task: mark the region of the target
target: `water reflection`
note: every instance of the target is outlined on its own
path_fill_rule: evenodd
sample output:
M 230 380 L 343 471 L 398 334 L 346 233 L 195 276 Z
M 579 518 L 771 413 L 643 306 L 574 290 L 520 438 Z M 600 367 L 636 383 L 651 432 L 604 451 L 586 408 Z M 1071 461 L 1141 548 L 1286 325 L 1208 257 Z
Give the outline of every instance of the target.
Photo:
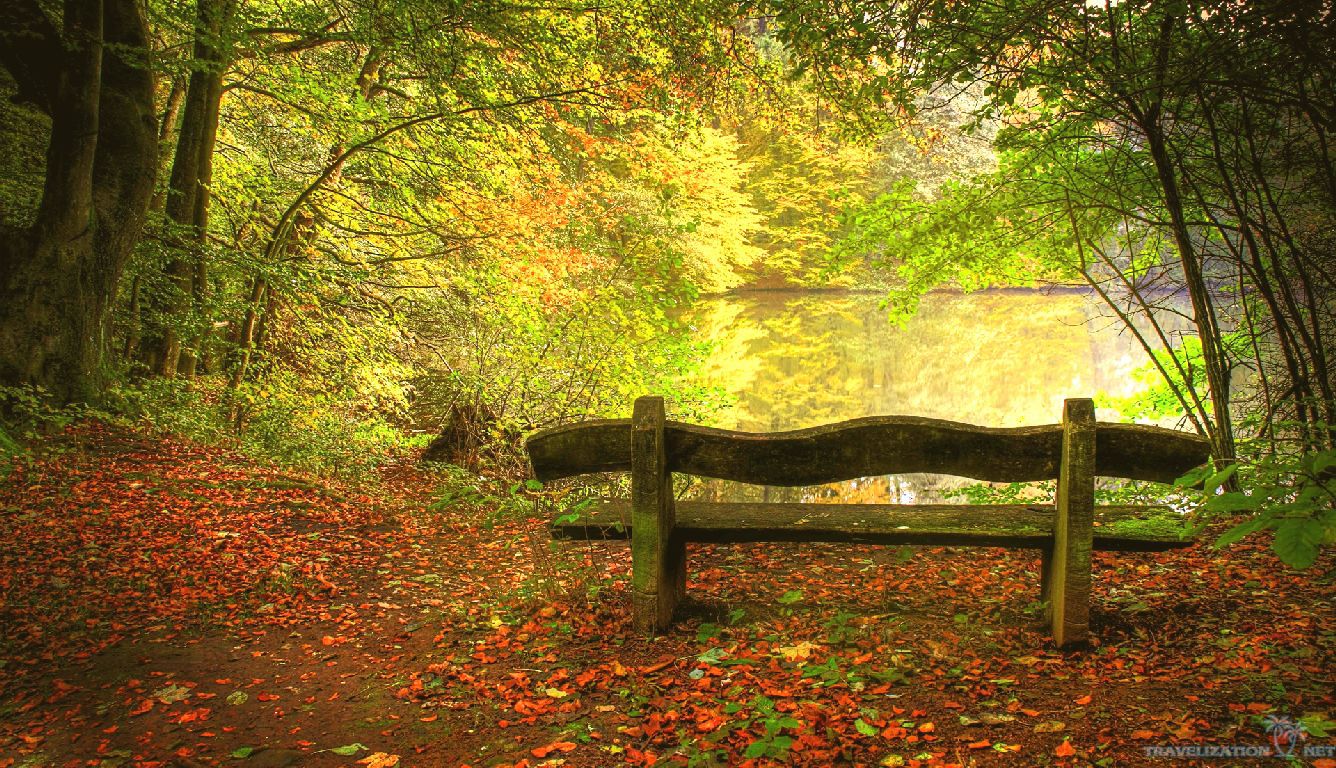
M 1063 399 L 1104 393 L 1127 397 L 1136 387 L 1129 374 L 1148 360 L 1136 341 L 1108 316 L 1095 295 L 1077 290 L 1050 291 L 1006 289 L 965 294 L 939 293 L 928 296 L 917 313 L 901 328 L 888 322 L 877 294 L 836 294 L 804 291 L 742 293 L 703 302 L 691 320 L 698 337 L 716 344 L 702 375 L 735 397 L 737 406 L 725 411 L 714 426 L 761 432 L 794 429 L 869 415 L 905 414 L 955 420 L 989 426 L 1018 426 L 1059 422 Z M 905 475 L 867 479 L 817 488 L 765 488 L 712 480 L 692 490 L 692 497 L 727 501 L 937 502 L 968 481 L 941 475 Z

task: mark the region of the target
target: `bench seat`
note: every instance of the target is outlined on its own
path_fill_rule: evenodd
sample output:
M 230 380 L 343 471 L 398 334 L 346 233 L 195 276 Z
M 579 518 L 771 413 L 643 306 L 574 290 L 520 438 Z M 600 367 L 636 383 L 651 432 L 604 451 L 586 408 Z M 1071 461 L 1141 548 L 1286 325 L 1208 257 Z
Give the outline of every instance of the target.
M 736 503 L 677 501 L 675 535 L 688 542 L 834 542 L 903 545 L 990 546 L 1044 550 L 1052 546 L 1057 511 L 1052 504 L 1010 505 L 947 505 L 778 503 Z M 1132 552 L 1154 552 L 1186 547 L 1193 543 L 1179 516 L 1166 506 L 1097 506 L 1094 512 L 1093 550 Z M 577 514 L 560 517 L 550 528 L 555 540 L 629 539 L 633 530 L 630 500 L 600 500 Z

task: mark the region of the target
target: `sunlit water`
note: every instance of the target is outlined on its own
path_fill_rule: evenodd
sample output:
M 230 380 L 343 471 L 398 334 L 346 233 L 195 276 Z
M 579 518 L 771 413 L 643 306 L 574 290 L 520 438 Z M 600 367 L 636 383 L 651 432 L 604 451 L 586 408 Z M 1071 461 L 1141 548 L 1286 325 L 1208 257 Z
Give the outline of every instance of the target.
M 890 323 L 877 295 L 798 291 L 740 293 L 703 302 L 691 320 L 696 337 L 715 345 L 703 371 L 707 382 L 728 392 L 737 403 L 719 415 L 714 426 L 759 432 L 796 429 L 870 415 L 916 415 L 1004 428 L 1060 422 L 1064 397 L 1129 396 L 1138 388 L 1130 373 L 1150 361 L 1139 345 L 1092 293 L 1075 290 L 1048 291 L 1007 289 L 964 294 L 940 293 L 927 296 L 918 312 L 901 327 Z M 818 488 L 768 488 L 712 481 L 692 490 L 692 497 L 722 500 L 906 502 L 940 502 L 969 480 L 938 475 L 903 475 L 868 479 Z M 1175 333 L 1187 327 L 1183 318 L 1170 316 L 1160 322 Z M 1096 413 L 1105 420 L 1117 419 L 1117 413 Z

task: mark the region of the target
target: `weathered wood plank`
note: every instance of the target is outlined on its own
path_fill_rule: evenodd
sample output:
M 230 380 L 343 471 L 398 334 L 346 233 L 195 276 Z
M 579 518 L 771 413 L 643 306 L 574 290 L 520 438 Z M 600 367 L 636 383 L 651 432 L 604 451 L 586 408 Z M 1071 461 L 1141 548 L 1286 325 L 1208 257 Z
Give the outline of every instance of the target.
M 921 472 L 944 473 L 999 483 L 1057 479 L 1060 462 L 1063 427 L 1054 425 L 1013 428 L 992 428 L 941 420 L 900 416 L 866 418 L 790 432 L 750 433 L 667 422 L 665 432 L 669 471 L 757 484 L 790 486 L 819 484 L 875 475 Z M 1142 425 L 1098 424 L 1096 475 L 1168 482 L 1207 460 L 1209 445 L 1203 438 L 1177 431 Z M 630 470 L 630 419 L 589 421 L 537 432 L 526 441 L 536 478 L 544 482 L 585 473 Z
M 1101 476 L 1170 483 L 1208 460 L 1210 456 L 1210 442 L 1198 435 L 1147 425 L 1108 423 L 1095 423 L 1095 476 Z
M 632 496 L 630 518 L 636 531 L 632 541 L 632 587 L 633 623 L 637 631 L 652 635 L 668 627 L 680 592 L 683 588 L 685 547 L 674 535 L 675 519 L 671 477 L 666 466 L 664 430 L 664 406 L 662 397 L 640 397 L 635 404 L 631 436 L 632 471 L 631 484 Z
M 1089 596 L 1091 585 L 1091 553 L 1093 545 L 1093 500 L 1096 454 L 1095 415 L 1091 399 L 1070 399 L 1065 402 L 1061 473 L 1055 502 L 1056 512 L 1051 555 L 1045 560 L 1044 587 L 1040 590 L 1048 597 L 1050 624 L 1055 643 L 1060 647 L 1083 643 L 1088 639 Z
M 1052 545 L 1055 514 L 1053 505 L 929 505 L 867 504 L 724 503 L 681 501 L 676 503 L 676 534 L 683 541 L 702 542 L 816 541 L 906 545 L 970 545 L 1046 549 Z M 1095 507 L 1093 549 L 1108 551 L 1162 551 L 1189 546 L 1193 541 L 1167 531 L 1172 525 L 1138 525 L 1145 518 L 1168 521 L 1179 519 L 1168 507 L 1120 505 Z M 582 512 L 577 520 L 559 521 L 551 527 L 554 538 L 565 540 L 627 539 L 634 527 L 630 503 L 625 500 L 601 500 Z
M 592 420 L 545 429 L 530 436 L 526 441 L 526 449 L 537 480 L 545 483 L 558 479 L 590 473 L 627 471 L 631 470 L 631 419 L 616 419 L 612 420 Z

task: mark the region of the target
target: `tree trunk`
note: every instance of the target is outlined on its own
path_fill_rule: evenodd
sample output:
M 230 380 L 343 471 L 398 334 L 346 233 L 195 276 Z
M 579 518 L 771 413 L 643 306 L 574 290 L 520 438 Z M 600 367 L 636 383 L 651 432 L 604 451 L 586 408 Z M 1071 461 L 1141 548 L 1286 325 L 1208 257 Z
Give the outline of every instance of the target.
M 34 103 L 48 106 L 52 119 L 45 186 L 33 226 L 25 230 L 0 231 L 0 376 L 5 383 L 41 385 L 62 401 L 94 399 L 101 389 L 109 310 L 122 272 L 138 238 L 152 193 L 157 155 L 152 75 L 142 62 L 148 48 L 145 22 L 136 0 L 66 0 L 61 31 L 56 29 L 35 0 L 8 2 L 0 17 L 6 28 L 0 48 L 9 48 L 0 60 L 20 84 L 19 92 L 39 94 Z M 10 46 L 10 34 L 25 40 L 18 50 Z
M 188 326 L 191 315 L 201 313 L 206 293 L 207 269 L 202 250 L 207 234 L 212 161 L 219 119 L 223 74 L 231 58 L 222 41 L 224 29 L 233 9 L 231 0 L 197 0 L 196 37 L 181 129 L 178 137 L 164 210 L 170 229 L 167 240 L 179 251 L 166 268 L 173 292 L 164 304 L 165 326 L 157 347 L 158 372 L 164 376 L 193 376 L 204 337 L 203 332 L 182 334 L 181 328 Z
M 1214 418 L 1214 429 L 1209 430 L 1208 437 L 1212 442 L 1214 458 L 1223 465 L 1231 463 L 1236 458 L 1231 415 L 1229 411 L 1230 393 L 1230 373 L 1213 302 L 1208 289 L 1186 219 L 1177 175 L 1156 115 L 1152 115 L 1141 125 L 1155 167 L 1166 207 L 1170 216 L 1171 229 L 1179 255 L 1201 345 Z

